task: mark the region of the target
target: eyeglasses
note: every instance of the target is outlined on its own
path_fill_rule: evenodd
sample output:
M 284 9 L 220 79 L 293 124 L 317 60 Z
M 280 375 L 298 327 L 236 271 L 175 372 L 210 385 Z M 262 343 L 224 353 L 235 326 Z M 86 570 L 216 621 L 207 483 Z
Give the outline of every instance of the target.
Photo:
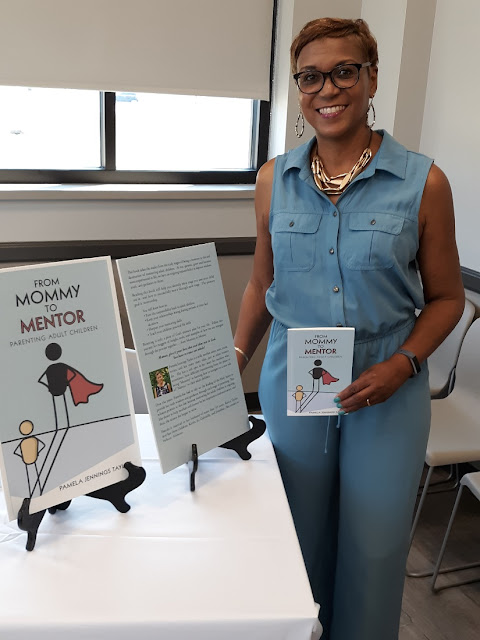
M 341 89 L 353 88 L 359 82 L 360 69 L 371 66 L 371 62 L 367 62 L 362 64 L 358 63 L 343 64 L 336 67 L 329 72 L 323 72 L 315 70 L 310 70 L 297 73 L 293 75 L 295 81 L 299 90 L 305 94 L 313 94 L 322 91 L 327 76 L 335 86 Z

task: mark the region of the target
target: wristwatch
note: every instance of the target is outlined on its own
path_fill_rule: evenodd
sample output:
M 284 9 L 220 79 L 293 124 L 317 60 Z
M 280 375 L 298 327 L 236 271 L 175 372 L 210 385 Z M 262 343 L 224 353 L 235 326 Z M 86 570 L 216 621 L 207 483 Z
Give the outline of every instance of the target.
M 413 377 L 419 374 L 421 370 L 420 364 L 417 358 L 413 352 L 403 349 L 398 349 L 395 353 L 401 354 L 407 357 L 411 364 L 413 371 L 412 375 L 409 377 Z

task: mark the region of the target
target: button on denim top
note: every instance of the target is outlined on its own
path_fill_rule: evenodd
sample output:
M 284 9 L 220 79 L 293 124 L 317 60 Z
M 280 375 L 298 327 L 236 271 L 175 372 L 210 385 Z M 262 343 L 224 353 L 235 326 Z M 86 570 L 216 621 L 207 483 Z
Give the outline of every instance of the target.
M 415 308 L 422 308 L 424 303 L 415 261 L 418 248 L 418 213 L 423 191 L 432 160 L 420 154 L 408 151 L 385 131 L 379 131 L 383 138 L 380 148 L 368 166 L 347 188 L 334 205 L 315 185 L 310 167 L 310 153 L 314 140 L 276 158 L 275 164 L 269 224 L 274 258 L 274 279 L 266 295 L 267 308 L 275 319 L 287 327 L 330 326 L 352 326 L 356 328 L 356 341 L 370 340 L 389 333 L 413 321 Z

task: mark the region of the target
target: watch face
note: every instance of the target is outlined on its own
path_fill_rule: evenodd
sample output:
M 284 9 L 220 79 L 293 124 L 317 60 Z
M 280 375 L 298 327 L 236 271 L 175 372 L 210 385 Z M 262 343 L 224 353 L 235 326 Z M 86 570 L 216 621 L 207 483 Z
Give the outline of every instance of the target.
M 413 353 L 409 355 L 410 362 L 411 360 L 412 367 L 414 371 L 414 375 L 417 375 L 421 370 L 421 369 L 420 365 L 416 356 Z
M 412 377 L 417 375 L 421 372 L 421 367 L 419 362 L 416 356 L 412 352 L 402 349 L 398 349 L 396 352 L 404 355 L 409 359 L 412 366 L 413 372 Z

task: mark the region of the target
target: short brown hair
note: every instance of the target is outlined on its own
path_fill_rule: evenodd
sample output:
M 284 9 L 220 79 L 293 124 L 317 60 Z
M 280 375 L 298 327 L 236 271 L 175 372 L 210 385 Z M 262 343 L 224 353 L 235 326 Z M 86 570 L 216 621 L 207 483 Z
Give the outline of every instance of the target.
M 297 72 L 297 61 L 301 51 L 305 46 L 314 40 L 327 37 L 334 38 L 340 38 L 352 35 L 357 37 L 366 57 L 365 62 L 370 62 L 372 66 L 377 66 L 378 62 L 378 56 L 377 43 L 366 22 L 362 19 L 320 18 L 308 22 L 301 30 L 292 43 L 290 51 L 292 75 Z

